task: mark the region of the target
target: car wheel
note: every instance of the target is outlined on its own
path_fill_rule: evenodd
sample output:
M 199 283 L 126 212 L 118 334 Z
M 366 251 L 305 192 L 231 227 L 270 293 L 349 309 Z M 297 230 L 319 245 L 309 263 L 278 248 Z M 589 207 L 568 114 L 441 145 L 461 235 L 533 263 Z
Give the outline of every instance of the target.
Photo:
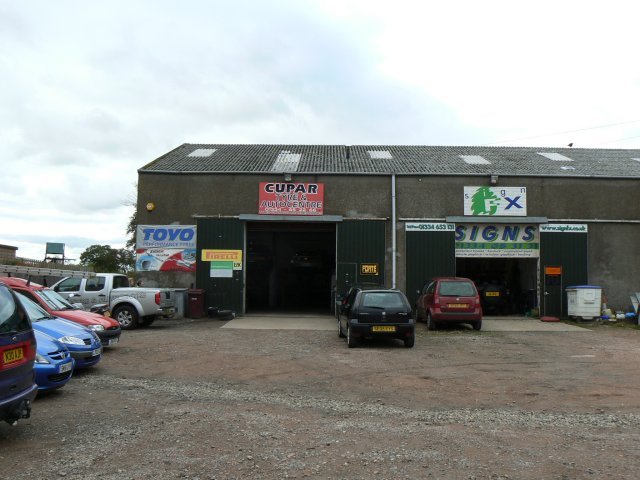
M 472 324 L 474 330 L 479 331 L 481 330 L 482 324 L 482 320 L 477 321 Z
M 351 328 L 349 325 L 347 328 L 347 344 L 349 348 L 351 348 L 355 347 L 357 343 L 355 338 L 351 335 Z
M 427 330 L 435 330 L 436 328 L 436 324 L 432 317 L 431 313 L 427 311 L 426 318 Z
M 123 330 L 128 330 L 135 329 L 138 325 L 138 313 L 133 307 L 125 305 L 126 306 L 117 307 L 113 314 L 113 318 L 118 321 L 120 325 Z
M 341 328 L 341 323 L 339 319 L 338 318 L 338 323 L 337 321 L 338 327 L 338 336 L 341 338 L 345 338 L 345 334 L 343 332 Z
M 415 333 L 410 337 L 408 337 L 404 339 L 404 344 L 405 348 L 411 348 L 414 346 L 415 342 Z

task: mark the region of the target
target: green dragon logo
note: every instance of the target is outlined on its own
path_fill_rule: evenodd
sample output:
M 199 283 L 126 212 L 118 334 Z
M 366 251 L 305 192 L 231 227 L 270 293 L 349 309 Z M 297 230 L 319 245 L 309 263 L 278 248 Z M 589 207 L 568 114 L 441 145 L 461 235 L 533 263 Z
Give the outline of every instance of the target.
M 501 200 L 496 194 L 491 191 L 490 187 L 480 187 L 472 197 L 472 201 L 471 205 L 472 215 L 495 215 Z

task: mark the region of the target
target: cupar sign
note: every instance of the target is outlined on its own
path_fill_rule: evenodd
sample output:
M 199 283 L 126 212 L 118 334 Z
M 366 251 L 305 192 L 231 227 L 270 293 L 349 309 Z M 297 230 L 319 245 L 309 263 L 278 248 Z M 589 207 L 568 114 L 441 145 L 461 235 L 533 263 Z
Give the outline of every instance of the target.
M 281 183 L 271 182 L 261 182 L 259 193 L 259 209 L 258 213 L 264 215 L 323 215 L 324 201 L 324 184 L 318 183 L 303 183 L 285 182 Z

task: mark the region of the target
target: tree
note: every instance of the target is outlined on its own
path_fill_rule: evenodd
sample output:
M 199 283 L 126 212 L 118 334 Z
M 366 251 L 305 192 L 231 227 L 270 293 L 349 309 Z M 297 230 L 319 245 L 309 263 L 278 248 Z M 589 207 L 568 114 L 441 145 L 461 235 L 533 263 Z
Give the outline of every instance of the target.
M 133 252 L 135 251 L 136 243 L 136 237 L 138 221 L 137 216 L 137 199 L 130 199 L 123 203 L 127 206 L 133 207 L 133 211 L 130 217 L 126 232 L 128 237 L 126 244 L 126 247 Z M 135 186 L 137 187 L 137 183 Z
M 99 272 L 120 273 L 127 273 L 134 269 L 135 263 L 135 256 L 132 251 L 125 249 L 115 249 L 108 245 L 92 245 L 85 250 L 80 256 L 80 265 L 91 267 L 95 271 Z

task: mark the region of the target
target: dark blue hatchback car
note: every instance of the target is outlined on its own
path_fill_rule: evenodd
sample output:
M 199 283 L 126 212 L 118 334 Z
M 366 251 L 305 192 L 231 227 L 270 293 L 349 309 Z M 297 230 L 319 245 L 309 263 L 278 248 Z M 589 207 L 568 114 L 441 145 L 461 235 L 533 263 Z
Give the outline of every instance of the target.
M 34 329 L 37 344 L 36 361 L 34 366 L 36 383 L 38 387 L 39 392 L 49 391 L 63 387 L 72 377 L 75 362 L 66 346 L 59 342 L 51 336 Z
M 37 393 L 37 386 L 34 382 L 34 363 L 36 352 L 36 342 L 30 322 L 25 312 L 17 300 L 14 293 L 5 285 L 0 282 L 0 419 L 14 425 L 20 418 L 26 418 L 30 417 L 31 404 Z

